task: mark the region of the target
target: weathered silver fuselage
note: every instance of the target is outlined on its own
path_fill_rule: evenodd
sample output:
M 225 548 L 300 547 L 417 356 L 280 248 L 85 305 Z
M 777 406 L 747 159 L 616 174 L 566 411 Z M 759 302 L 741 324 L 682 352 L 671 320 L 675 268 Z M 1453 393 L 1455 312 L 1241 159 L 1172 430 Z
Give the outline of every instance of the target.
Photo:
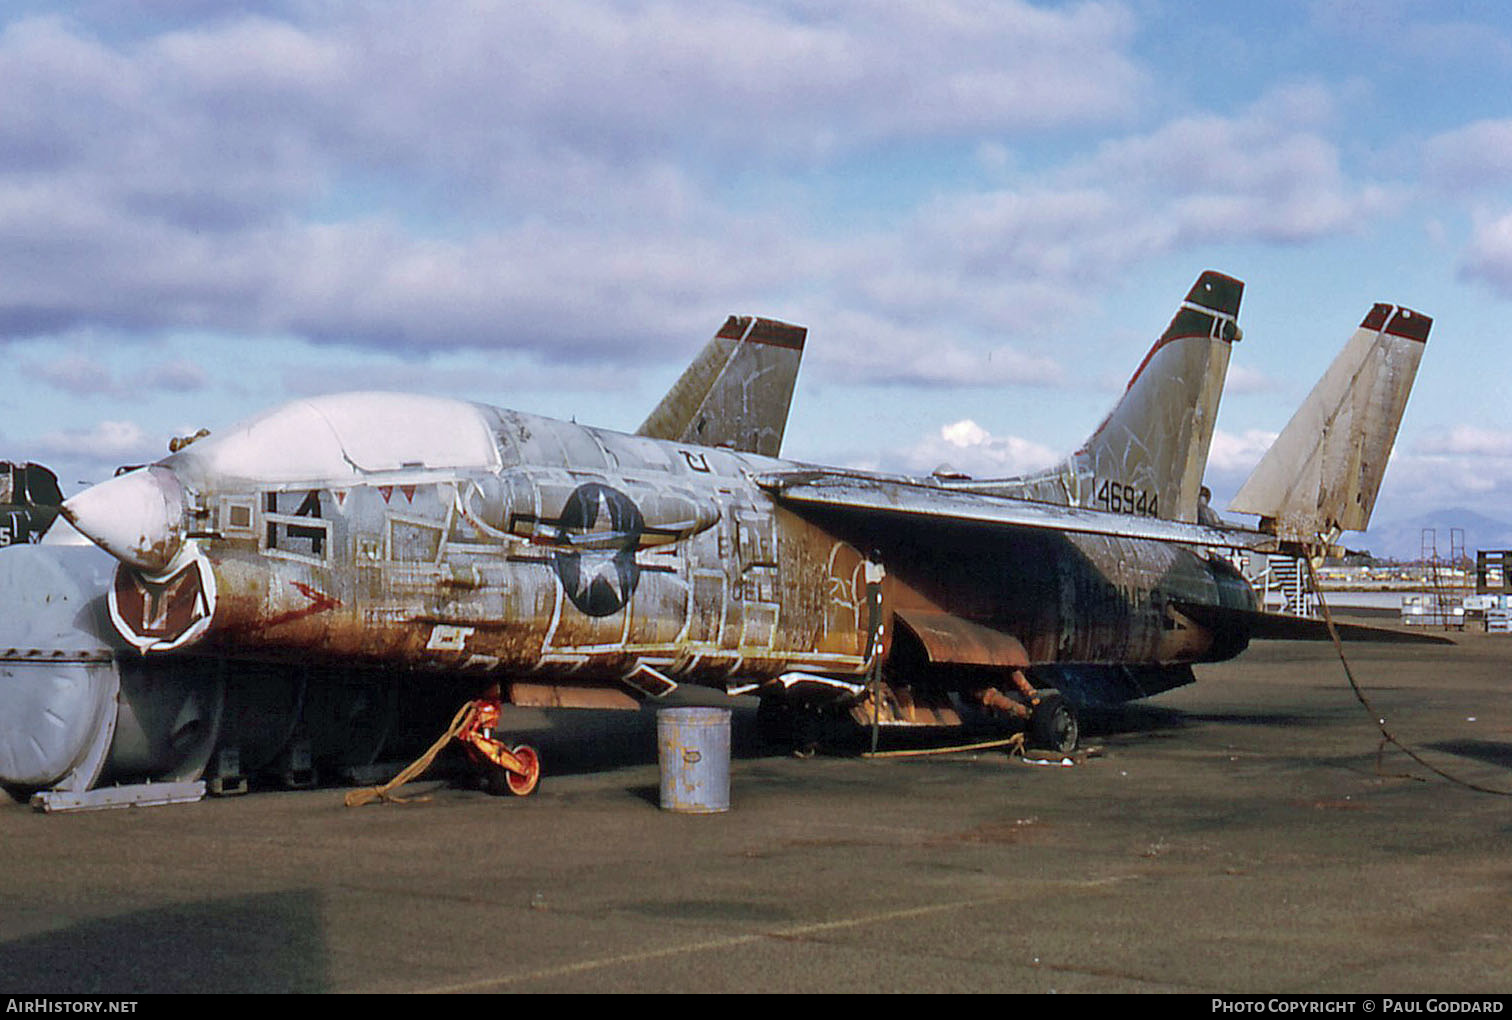
M 1170 609 L 1171 600 L 1250 607 L 1249 589 L 1226 562 L 1165 543 L 1102 537 L 806 512 L 801 516 L 783 507 L 756 482 L 759 475 L 800 466 L 760 456 L 637 437 L 461 402 L 367 394 L 300 402 L 221 438 L 202 441 L 157 464 L 181 487 L 185 516 L 182 545 L 167 568 L 155 573 L 123 563 L 109 600 L 117 627 L 144 652 L 187 650 L 253 658 L 385 663 L 556 683 L 613 683 L 646 666 L 680 683 L 758 682 L 793 672 L 845 677 L 867 668 L 866 557 L 885 565 L 884 607 L 955 616 L 1013 636 L 1038 663 L 1172 663 L 1237 653 Z M 271 454 L 287 436 L 301 443 L 285 460 Z
M 280 479 L 228 476 L 212 440 L 160 462 L 181 484 L 189 518 L 184 547 L 171 567 L 154 575 L 123 564 L 110 601 L 121 633 L 146 652 L 193 648 L 256 656 L 369 660 L 446 669 L 597 678 L 620 675 L 643 663 L 676 677 L 721 683 L 731 675 L 765 676 L 792 669 L 847 673 L 863 668 L 864 622 L 858 600 L 860 556 L 776 507 L 752 481 L 752 473 L 781 461 L 606 432 L 515 412 L 455 403 L 457 419 L 486 427 L 491 449 L 462 467 L 424 463 L 447 458 L 435 449 L 406 450 L 403 421 L 392 423 L 391 467 Z M 384 397 L 372 396 L 370 411 L 381 417 Z M 342 467 L 353 460 L 343 445 Z

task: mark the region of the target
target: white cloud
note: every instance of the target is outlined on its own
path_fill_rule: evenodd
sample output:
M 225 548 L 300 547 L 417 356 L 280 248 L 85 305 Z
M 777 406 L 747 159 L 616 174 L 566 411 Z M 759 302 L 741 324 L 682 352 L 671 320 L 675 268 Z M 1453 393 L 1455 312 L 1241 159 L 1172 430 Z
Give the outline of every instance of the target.
M 38 438 L 33 445 L 41 457 L 88 458 L 98 460 L 113 460 L 136 458 L 156 459 L 158 444 L 138 425 L 132 421 L 105 420 L 88 429 L 73 429 L 49 432 Z
M 989 433 L 972 420 L 966 419 L 940 428 L 940 435 L 945 441 L 955 447 L 962 448 L 981 445 L 991 438 Z
M 704 3 L 532 5 L 439 1 L 406 5 L 288 5 L 283 15 L 215 16 L 155 34 L 91 35 L 87 20 L 25 19 L 0 32 L 0 342 L 91 326 L 128 333 L 186 329 L 295 337 L 417 354 L 439 349 L 516 349 L 558 364 L 587 357 L 624 366 L 681 344 L 733 311 L 787 316 L 790 306 L 831 341 L 810 347 L 810 361 L 831 379 L 926 386 L 1062 384 L 1064 354 L 1048 342 L 1119 278 L 1153 256 L 1215 242 L 1298 243 L 1349 230 L 1392 198 L 1386 186 L 1351 181 L 1327 132 L 1336 117 L 1331 94 L 1316 84 L 1276 87 L 1237 115 L 1190 114 L 1031 172 L 1018 167 L 1002 142 L 1042 129 L 1130 123 L 1150 93 L 1150 78 L 1131 56 L 1137 26 L 1123 5 L 944 2 Z M 1011 186 L 938 192 L 902 204 L 892 225 L 815 236 L 802 178 L 861 155 L 879 165 L 957 140 Z M 745 178 L 778 182 L 732 202 L 727 192 Z
M 1247 394 L 1274 392 L 1281 389 L 1281 383 L 1259 369 L 1243 365 L 1231 365 L 1225 380 L 1224 393 Z
M 1461 258 L 1460 276 L 1481 282 L 1501 297 L 1512 298 L 1512 213 L 1498 216 L 1484 214 L 1477 217 L 1472 236 Z
M 1512 431 L 1475 424 L 1462 424 L 1432 428 L 1408 448 L 1399 445 L 1392 457 L 1383 485 L 1379 506 L 1391 505 L 1390 519 L 1399 519 L 1456 506 L 1470 507 L 1492 517 L 1504 517 L 1512 494 Z
M 1512 431 L 1488 428 L 1475 425 L 1458 425 L 1429 431 L 1415 446 L 1414 453 L 1424 455 L 1459 456 L 1493 458 L 1512 458 Z
M 670 147 L 693 150 L 724 167 L 813 158 L 894 138 L 946 137 L 1110 121 L 1133 112 L 1147 78 L 1128 53 L 1136 26 L 1121 5 L 1102 2 L 1050 10 L 1015 0 L 987 4 L 950 0 L 924 7 L 898 0 L 753 5 L 730 0 L 625 4 L 601 0 L 551 5 L 431 0 L 400 5 L 336 4 L 283 15 L 228 17 L 220 10 L 206 21 L 115 45 L 100 41 L 81 22 L 39 17 L 13 22 L 0 39 L 5 129 L 33 143 L 8 150 L 65 156 L 118 150 L 123 189 L 160 184 L 179 176 L 189 192 L 229 173 L 228 190 L 320 189 L 332 171 L 432 171 L 454 201 L 475 193 L 511 195 L 521 166 L 569 165 L 579 156 L 620 166 L 661 159 Z
M 715 198 L 731 172 L 802 170 L 863 147 L 1108 122 L 1132 113 L 1147 79 L 1128 53 L 1136 26 L 1122 5 L 1095 2 L 1048 10 L 1024 2 L 917 4 L 852 0 L 757 7 L 729 0 L 698 3 L 532 5 L 437 2 L 402 5 L 265 6 L 266 15 L 227 16 L 219 7 L 155 10 L 146 23 L 177 26 L 154 33 L 111 6 L 78 9 L 73 18 L 18 18 L 0 32 L 0 266 L 0 337 L 34 336 L 94 325 L 128 331 L 185 328 L 271 333 L 414 350 L 437 346 L 518 347 L 561 359 L 588 351 L 624 360 L 727 311 L 732 298 L 835 279 L 831 264 L 850 265 L 849 242 L 799 240 L 780 206 L 741 216 Z M 935 308 L 962 295 L 947 273 L 922 284 L 914 303 Z M 1013 371 L 1042 377 L 1052 366 L 1019 361 Z M 967 354 L 939 374 L 947 380 L 967 370 Z M 917 274 L 892 250 L 893 272 Z
M 1210 470 L 1229 473 L 1250 472 L 1274 442 L 1279 433 L 1256 429 L 1251 429 L 1239 434 L 1232 433 L 1219 429 L 1214 432 L 1208 462 Z
M 50 387 L 79 395 L 96 395 L 116 392 L 117 385 L 113 373 L 97 359 L 82 355 L 70 355 L 39 365 L 26 366 L 25 374 L 35 377 Z
M 908 472 L 923 474 L 945 467 L 980 478 L 1011 477 L 1050 466 L 1060 460 L 1057 453 L 1035 442 L 1014 436 L 995 436 L 969 418 L 941 426 L 938 432 L 902 451 L 899 457 Z
M 1299 244 L 1362 231 L 1373 216 L 1401 200 L 1397 186 L 1354 180 L 1345 172 L 1338 147 L 1325 133 L 1334 102 L 1320 86 L 1288 86 L 1273 90 L 1236 115 L 1205 114 L 1180 117 L 1150 131 L 1117 138 L 1084 155 L 1003 188 L 949 193 L 920 208 L 900 248 L 901 273 L 918 271 L 912 288 L 898 287 L 886 275 L 871 288 L 880 308 L 902 309 L 921 292 L 942 303 L 949 294 L 971 308 L 980 328 L 1012 326 L 1021 331 L 1054 322 L 1153 256 L 1215 243 Z
M 1335 103 L 1328 89 L 1315 85 L 1274 88 L 1236 116 L 1197 115 L 1178 118 L 1149 133 L 1105 143 L 1093 157 L 1068 167 L 1064 175 L 1068 183 L 1109 189 L 1119 198 L 1118 219 L 1123 231 L 1165 237 L 1166 244 L 1245 239 L 1274 243 L 1292 243 L 1359 229 L 1361 220 L 1391 203 L 1393 196 L 1385 185 L 1353 181 L 1344 173 L 1337 145 L 1324 134 Z
M 301 396 L 358 390 L 434 393 L 459 397 L 520 394 L 540 390 L 562 390 L 612 392 L 625 389 L 624 369 L 607 365 L 500 365 L 498 369 L 440 366 L 425 362 L 356 363 L 351 359 L 343 362 L 305 364 L 287 369 L 283 374 L 283 388 L 288 394 Z M 690 358 L 697 344 L 688 343 Z
M 138 397 L 145 393 L 159 391 L 182 393 L 204 389 L 209 383 L 209 376 L 200 365 L 187 359 L 176 359 L 143 366 L 138 358 L 131 358 L 131 367 L 119 373 L 100 353 L 99 341 L 79 340 L 77 352 L 39 362 L 24 358 L 20 362 L 20 375 L 35 379 L 54 389 L 81 397 L 120 396 Z
M 553 5 L 458 3 L 448 1 L 391 8 L 349 7 L 350 20 L 336 28 L 361 41 L 351 74 L 368 102 L 357 131 L 373 145 L 391 141 L 399 156 L 407 142 L 442 116 L 462 145 L 417 157 L 494 167 L 531 145 L 575 149 L 592 137 L 628 156 L 641 156 L 677 141 L 724 151 L 723 160 L 739 163 L 787 155 L 807 159 L 896 136 L 933 136 L 1062 125 L 1126 114 L 1145 87 L 1145 77 L 1125 53 L 1135 26 L 1121 7 L 1101 2 L 1050 11 L 1013 0 L 985 5 L 953 0 L 924 7 L 896 0 L 753 5 L 726 1 L 629 5 L 605 2 Z
M 1388 487 L 1398 507 L 1407 508 L 1398 512 L 1399 517 L 1411 511 L 1421 512 L 1456 505 L 1485 506 L 1493 513 L 1503 513 L 1507 494 L 1512 494 L 1512 463 L 1504 459 L 1488 461 L 1478 457 L 1411 454 L 1399 454 L 1393 457 L 1383 488 L 1383 499 Z M 1491 500 L 1484 498 L 1501 492 L 1502 498 Z
M 171 361 L 162 362 L 147 368 L 139 377 L 137 385 L 146 389 L 182 393 L 198 391 L 205 388 L 209 382 L 208 373 L 198 364 L 184 358 Z
M 1063 381 L 1064 372 L 1056 360 L 1004 346 L 988 349 L 969 347 L 947 338 L 944 323 L 926 322 L 913 326 L 900 324 L 887 317 L 837 307 L 819 314 L 823 325 L 812 332 L 824 339 L 807 347 L 807 356 L 824 379 L 874 384 L 904 384 L 929 387 L 954 387 L 1059 386 Z
M 1504 191 L 1512 181 L 1512 119 L 1480 120 L 1434 137 L 1424 145 L 1425 176 L 1429 182 L 1446 191 L 1456 193 L 1487 191 Z

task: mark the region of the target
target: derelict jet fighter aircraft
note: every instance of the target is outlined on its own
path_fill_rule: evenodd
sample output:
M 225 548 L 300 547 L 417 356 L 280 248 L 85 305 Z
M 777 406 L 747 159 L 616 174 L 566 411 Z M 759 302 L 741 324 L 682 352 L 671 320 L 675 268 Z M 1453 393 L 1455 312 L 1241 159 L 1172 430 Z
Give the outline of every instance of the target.
M 766 725 L 800 732 L 817 717 L 846 715 L 880 724 L 954 724 L 964 703 L 1029 719 L 1055 740 L 1072 728 L 1065 704 L 1128 700 L 1192 681 L 1191 664 L 1236 656 L 1263 621 L 1248 583 L 1217 549 L 1318 541 L 1320 535 L 1221 528 L 1198 523 L 1200 485 L 1236 325 L 1242 284 L 1212 271 L 1200 277 L 1108 416 L 1081 448 L 1058 467 L 1026 478 L 992 481 L 902 477 L 816 467 L 775 458 L 804 331 L 767 320 L 732 320 L 702 357 L 715 367 L 724 348 L 775 374 L 756 422 L 742 422 L 733 390 L 695 371 L 634 436 L 446 398 L 362 393 L 299 400 L 198 441 L 161 461 L 90 488 L 64 503 L 68 520 L 119 561 L 108 595 L 109 619 L 143 657 L 219 663 L 216 671 L 403 670 L 411 687 L 461 678 L 516 705 L 628 707 L 690 683 L 759 695 Z M 1311 477 L 1286 490 L 1267 483 L 1246 510 L 1280 522 L 1301 520 L 1287 509 L 1305 503 L 1321 531 L 1368 521 L 1342 504 L 1367 492 L 1373 501 L 1430 320 L 1384 304 L 1368 316 L 1349 347 L 1367 352 L 1372 372 L 1348 371 L 1319 398 L 1353 408 L 1341 425 Z M 535 788 L 536 755 L 507 753 L 499 760 L 517 792 Z M 319 699 L 314 679 L 305 697 L 289 699 L 289 733 L 313 728 L 299 706 Z M 219 742 L 235 744 L 237 727 L 222 722 Z

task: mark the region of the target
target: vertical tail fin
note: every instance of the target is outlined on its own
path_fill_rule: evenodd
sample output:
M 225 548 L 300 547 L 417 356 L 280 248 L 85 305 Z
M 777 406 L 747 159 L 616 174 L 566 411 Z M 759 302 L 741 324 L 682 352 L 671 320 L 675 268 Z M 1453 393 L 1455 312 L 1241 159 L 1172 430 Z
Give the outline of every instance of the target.
M 59 514 L 63 498 L 54 472 L 40 464 L 0 462 L 0 546 L 31 542 L 40 542 Z
M 1333 542 L 1341 531 L 1366 529 L 1432 324 L 1431 318 L 1401 307 L 1376 303 L 1230 503 L 1231 511 L 1260 515 L 1262 529 L 1274 531 L 1281 539 L 1306 543 Z
M 1188 522 L 1197 519 L 1199 495 L 1233 343 L 1241 337 L 1237 319 L 1244 283 L 1212 270 L 1200 275 L 1170 323 L 1145 356 L 1113 410 L 1080 449 L 1056 467 L 1025 478 L 996 483 L 975 483 L 965 487 L 1043 501 Z
M 779 455 L 807 332 L 806 328 L 763 318 L 731 316 L 702 350 L 636 432 L 640 435 L 708 446 L 728 446 L 736 450 L 775 457 Z
M 1096 508 L 1140 512 L 1125 505 L 1130 490 L 1137 500 L 1148 493 L 1146 515 L 1184 521 L 1195 521 L 1200 492 L 1233 343 L 1241 337 L 1237 317 L 1243 290 L 1243 282 L 1209 270 L 1199 277 L 1170 323 L 1135 372 L 1122 399 L 1078 452 L 1090 462 L 1093 484 L 1089 503 Z

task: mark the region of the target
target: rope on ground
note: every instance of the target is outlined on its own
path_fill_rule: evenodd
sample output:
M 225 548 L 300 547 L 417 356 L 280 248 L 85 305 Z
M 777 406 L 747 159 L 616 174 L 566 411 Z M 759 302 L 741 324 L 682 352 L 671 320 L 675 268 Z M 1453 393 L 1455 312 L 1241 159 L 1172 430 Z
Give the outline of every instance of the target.
M 393 791 L 413 780 L 427 770 L 444 747 L 465 727 L 471 722 L 476 709 L 474 703 L 470 701 L 458 711 L 446 732 L 418 759 L 404 769 L 389 782 L 380 786 L 353 790 L 346 794 L 344 800 L 346 807 L 357 807 L 375 800 L 405 804 L 409 799 L 394 795 Z
M 1382 736 L 1377 751 L 1377 772 L 1382 775 L 1382 755 L 1387 744 L 1395 747 L 1424 768 L 1450 782 L 1478 792 L 1502 796 L 1512 796 L 1512 791 L 1489 788 L 1460 778 L 1424 760 L 1420 755 L 1403 743 L 1386 727 L 1385 720 L 1372 706 L 1357 683 L 1336 630 L 1328 605 L 1321 592 L 1310 557 L 1302 557 L 1306 565 L 1312 590 L 1317 594 L 1319 604 L 1323 611 L 1324 621 L 1355 697 L 1370 714 Z M 1421 777 L 1408 774 L 1400 774 L 1400 778 L 1406 778 L 1421 782 L 1428 781 Z
M 1024 733 L 1016 733 L 1008 738 L 966 745 L 954 745 L 934 748 L 863 753 L 862 758 L 891 758 L 938 755 L 1003 747 L 1008 747 L 1010 755 L 1016 752 L 1022 755 L 1024 751 Z

